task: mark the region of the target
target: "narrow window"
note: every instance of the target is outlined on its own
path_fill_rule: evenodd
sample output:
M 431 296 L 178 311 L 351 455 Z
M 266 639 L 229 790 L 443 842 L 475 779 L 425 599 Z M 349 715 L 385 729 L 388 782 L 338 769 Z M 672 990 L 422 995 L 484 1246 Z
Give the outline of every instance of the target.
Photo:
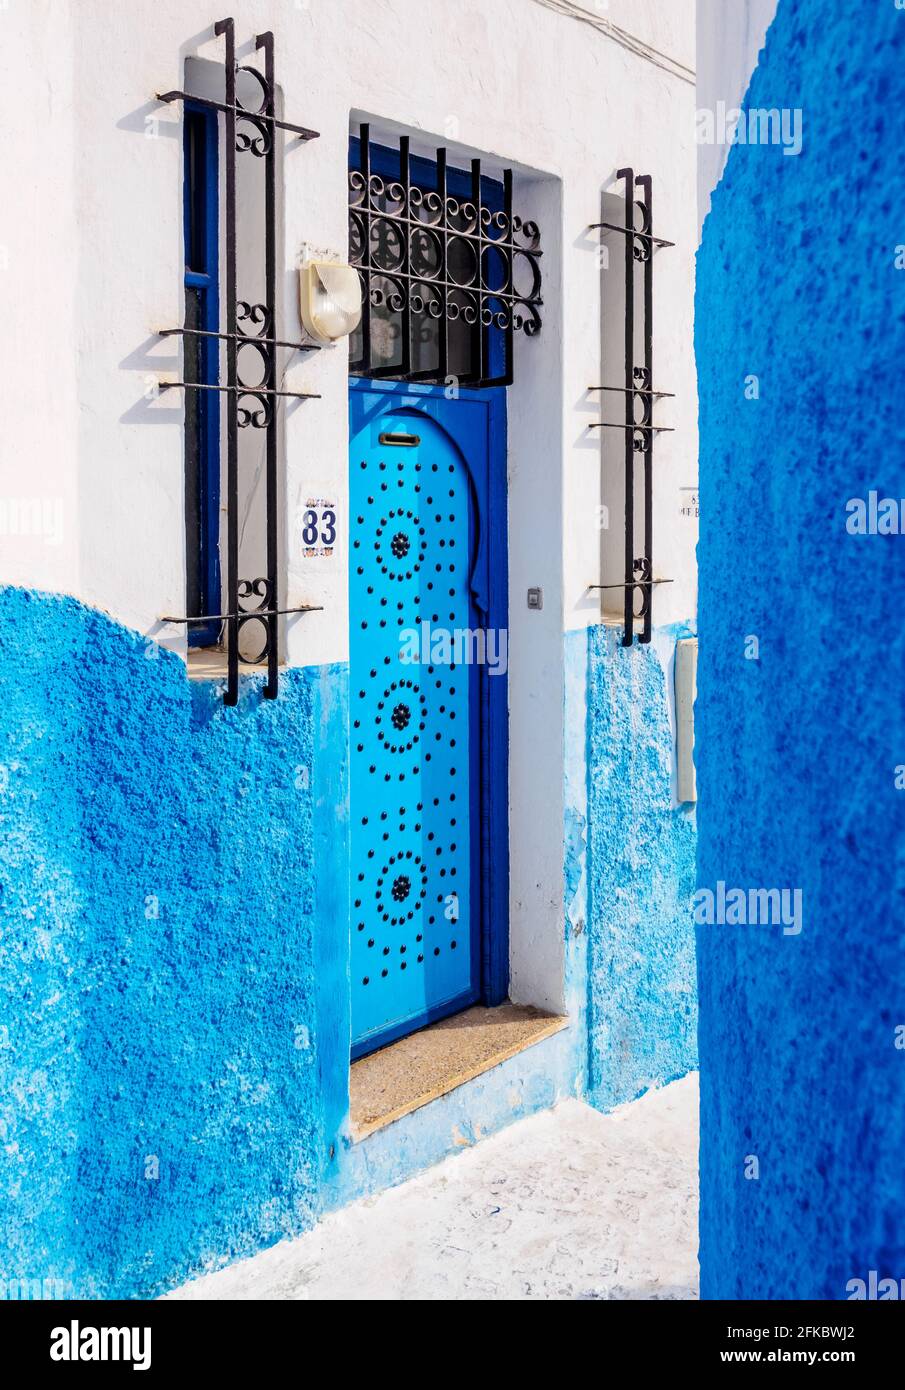
M 216 112 L 186 103 L 184 125 L 185 326 L 189 331 L 183 337 L 185 381 L 215 387 L 219 382 L 220 339 L 216 336 L 219 327 L 218 202 L 218 129 Z M 220 457 L 219 445 L 220 395 L 214 390 L 185 391 L 185 490 L 187 615 L 194 617 L 221 613 L 219 542 Z M 220 636 L 220 623 L 189 624 L 188 641 L 191 647 L 215 646 Z

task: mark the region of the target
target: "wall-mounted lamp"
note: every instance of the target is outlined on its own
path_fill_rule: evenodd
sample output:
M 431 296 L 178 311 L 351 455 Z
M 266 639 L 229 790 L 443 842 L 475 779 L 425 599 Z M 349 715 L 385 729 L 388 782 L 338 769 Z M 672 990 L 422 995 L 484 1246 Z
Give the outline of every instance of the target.
M 362 314 L 362 290 L 358 271 L 349 265 L 317 260 L 305 262 L 300 271 L 300 308 L 302 321 L 308 333 L 320 342 L 333 342 L 350 334 L 359 324 Z

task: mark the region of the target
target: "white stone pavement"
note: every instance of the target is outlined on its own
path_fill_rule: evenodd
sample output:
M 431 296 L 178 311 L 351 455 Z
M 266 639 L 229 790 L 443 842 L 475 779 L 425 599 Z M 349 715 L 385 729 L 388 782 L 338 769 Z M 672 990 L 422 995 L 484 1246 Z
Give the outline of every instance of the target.
M 604 1116 L 574 1099 L 520 1122 L 397 1187 L 330 1216 L 309 1233 L 176 1290 L 169 1297 L 185 1299 L 437 1300 L 693 1299 L 697 1297 L 697 1196 L 698 1088 L 694 1074 Z

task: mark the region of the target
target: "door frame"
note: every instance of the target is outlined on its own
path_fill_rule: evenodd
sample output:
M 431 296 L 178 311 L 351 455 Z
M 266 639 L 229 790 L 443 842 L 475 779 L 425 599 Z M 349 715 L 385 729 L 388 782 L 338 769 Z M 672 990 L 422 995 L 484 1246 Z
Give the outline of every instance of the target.
M 488 459 L 487 517 L 475 519 L 484 526 L 488 560 L 488 603 L 486 626 L 507 633 L 507 672 L 491 676 L 486 665 L 479 667 L 479 785 L 478 789 L 480 892 L 471 899 L 479 905 L 480 1003 L 491 1007 L 508 999 L 509 986 L 508 641 L 508 517 L 506 388 L 472 389 L 457 387 L 456 398 L 479 404 L 486 412 Z M 446 387 L 370 378 L 349 377 L 349 392 L 378 397 L 379 409 L 419 410 L 434 418 L 460 448 L 467 464 L 467 455 L 456 436 L 454 412 L 431 411 L 431 404 L 449 405 Z M 421 1027 L 433 1021 L 429 1013 Z

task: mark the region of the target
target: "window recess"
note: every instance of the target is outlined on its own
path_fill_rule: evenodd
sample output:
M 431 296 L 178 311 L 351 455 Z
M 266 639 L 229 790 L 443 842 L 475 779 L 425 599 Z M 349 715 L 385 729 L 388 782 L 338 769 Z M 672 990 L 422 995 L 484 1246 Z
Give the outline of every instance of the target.
M 315 393 L 283 390 L 280 353 L 315 350 L 315 345 L 280 338 L 277 325 L 276 208 L 277 160 L 284 138 L 311 141 L 318 133 L 277 117 L 273 34 L 257 35 L 258 65 L 236 63 L 234 21 L 229 17 L 214 25 L 214 33 L 225 38 L 226 54 L 222 100 L 177 89 L 157 95 L 162 102 L 184 102 L 186 179 L 186 314 L 183 326 L 160 329 L 160 336 L 182 336 L 184 347 L 184 380 L 159 382 L 161 391 L 180 388 L 186 392 L 187 615 L 163 620 L 188 626 L 191 646 L 224 640 L 227 660 L 226 704 L 237 704 L 239 664 L 266 666 L 265 699 L 278 695 L 279 619 L 286 614 L 311 611 L 310 606 L 279 607 L 278 466 L 282 399 L 311 399 Z M 239 437 L 245 430 L 262 432 L 264 449 L 263 515 L 258 517 L 263 572 L 244 577 L 240 568 L 240 509 L 243 503 Z M 238 213 L 245 225 L 263 223 L 263 264 L 253 278 L 239 258 Z M 236 178 L 238 157 L 259 161 L 263 171 L 263 195 L 239 209 L 239 190 L 245 200 L 250 181 Z M 222 239 L 218 227 L 217 164 L 222 164 L 224 180 L 224 225 Z M 225 501 L 225 584 L 221 583 L 219 512 Z M 259 281 L 241 297 L 240 281 Z M 220 497 L 223 436 L 225 489 Z M 216 150 L 222 131 L 222 161 Z M 221 429 L 220 397 L 226 429 Z
M 623 435 L 624 576 L 621 582 L 594 584 L 590 590 L 623 593 L 623 646 L 632 646 L 637 632 L 639 643 L 651 642 L 654 588 L 674 581 L 654 576 L 653 526 L 654 446 L 658 434 L 673 432 L 672 428 L 653 419 L 658 402 L 675 394 L 655 387 L 653 355 L 654 304 L 654 254 L 675 244 L 653 234 L 653 181 L 651 175 L 638 175 L 629 167 L 618 170 L 617 178 L 624 181 L 624 221 L 606 220 L 593 224 L 591 229 L 600 231 L 602 239 L 620 235 L 624 240 L 624 383 L 593 386 L 588 390 L 601 393 L 602 401 L 610 404 L 607 413 L 618 416 L 592 424 L 591 428 Z M 642 490 L 638 498 L 637 459 L 643 459 Z M 623 419 L 618 420 L 620 395 L 623 403 Z M 636 276 L 637 267 L 643 267 L 643 276 Z M 643 197 L 635 197 L 639 188 Z

